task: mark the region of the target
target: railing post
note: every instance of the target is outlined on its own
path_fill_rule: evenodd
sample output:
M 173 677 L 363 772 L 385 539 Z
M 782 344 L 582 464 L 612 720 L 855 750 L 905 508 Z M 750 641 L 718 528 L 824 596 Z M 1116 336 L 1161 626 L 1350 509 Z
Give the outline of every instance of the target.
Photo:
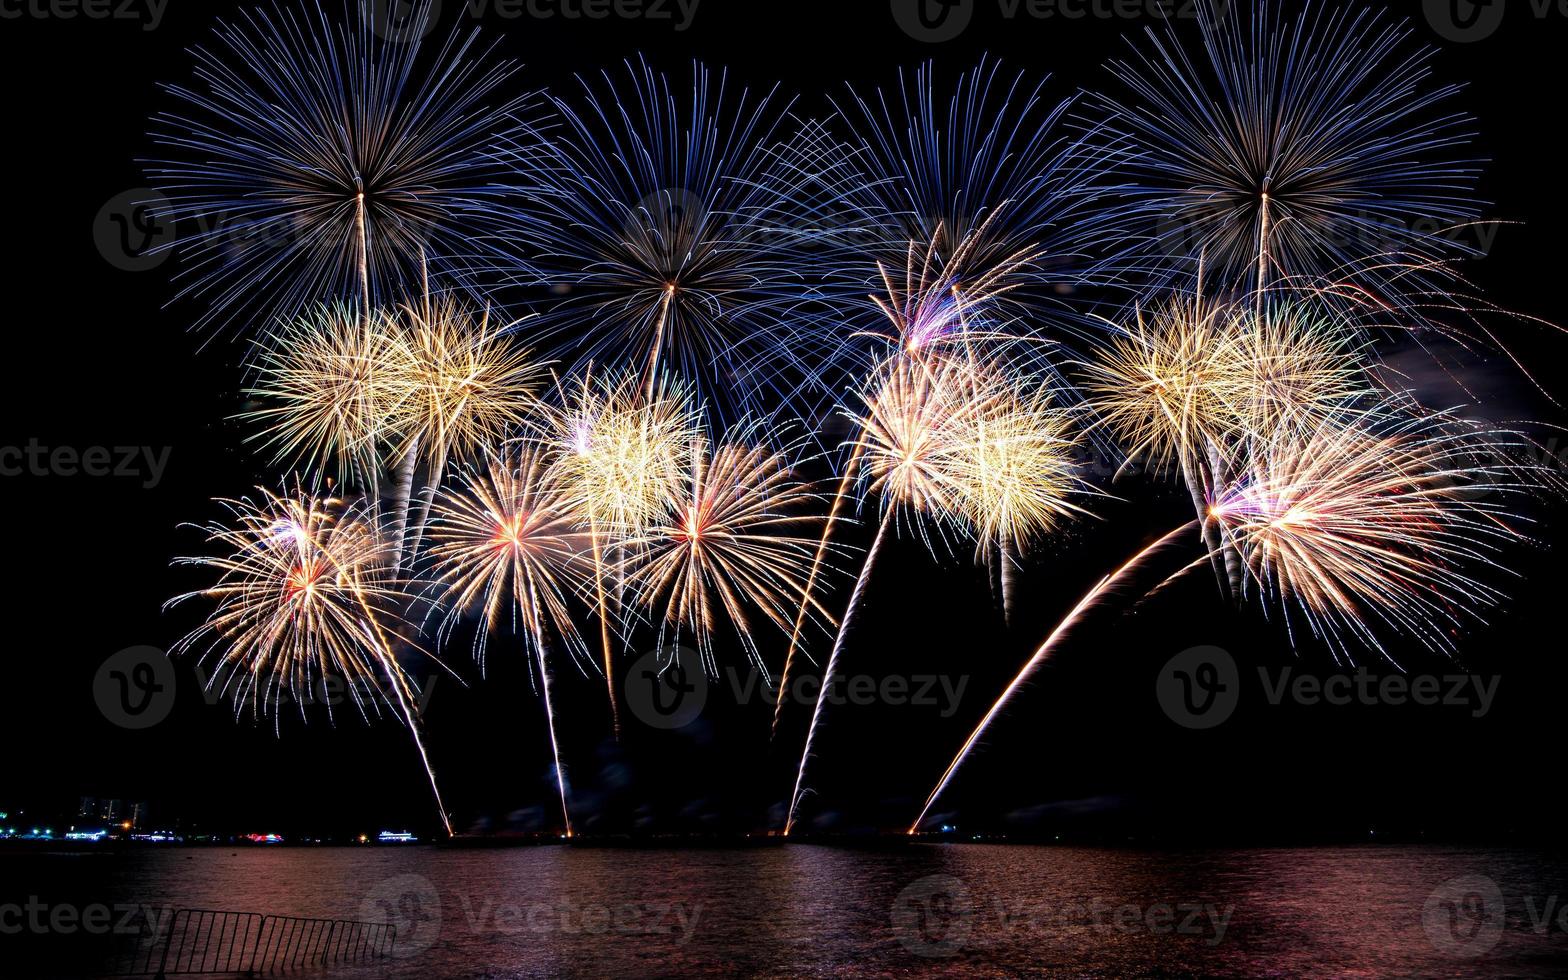
M 328 962 L 328 956 L 331 949 L 332 941 L 338 922 L 334 919 L 329 927 L 325 944 L 322 953 L 320 962 L 324 967 Z
M 166 967 L 174 932 L 181 910 L 175 908 L 171 916 L 167 933 L 165 937 L 165 946 L 158 970 L 155 976 L 155 980 L 166 980 Z

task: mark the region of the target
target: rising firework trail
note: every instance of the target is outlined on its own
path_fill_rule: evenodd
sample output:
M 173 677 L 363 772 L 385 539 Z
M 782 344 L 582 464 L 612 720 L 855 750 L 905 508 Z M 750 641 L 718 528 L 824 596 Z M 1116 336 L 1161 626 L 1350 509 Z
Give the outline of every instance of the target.
M 851 594 L 848 607 L 823 673 L 822 688 L 814 706 L 794 784 L 783 834 L 787 837 L 793 830 L 802 796 L 807 765 L 819 727 L 828 689 L 834 676 L 854 612 L 861 603 L 865 586 L 870 577 L 870 571 L 879 554 L 892 520 L 893 511 L 889 510 L 884 515 Z
M 1146 559 L 1164 548 L 1193 526 L 1190 522 L 1165 535 L 1133 556 L 1128 562 L 1099 581 L 1081 599 L 1049 635 L 984 716 L 957 753 L 927 798 L 922 809 L 906 833 L 914 835 L 934 803 L 954 777 L 988 727 L 1006 706 L 1014 694 L 1052 654 L 1058 644 L 1087 611 L 1095 605 L 1105 594 L 1138 569 Z
M 567 595 L 579 589 L 584 575 L 585 534 L 579 527 L 578 517 L 553 480 L 555 475 L 542 454 L 530 449 L 517 454 L 491 458 L 484 469 L 464 472 L 459 490 L 438 495 L 431 532 L 432 584 L 447 611 L 439 635 L 449 634 L 464 613 L 475 607 L 483 612 L 483 621 L 474 641 L 475 658 L 483 668 L 488 643 L 508 615 L 538 670 L 566 836 L 572 836 L 566 777 L 561 761 L 549 659 L 549 635 L 558 636 L 580 663 L 591 660 L 569 613 Z
M 993 406 L 999 393 L 987 368 L 969 359 L 926 356 L 898 357 L 887 363 L 863 398 L 867 411 L 855 419 L 857 454 L 861 455 L 866 497 L 881 496 L 883 512 L 875 539 L 861 569 L 823 674 L 823 691 L 815 703 L 798 767 L 784 832 L 787 837 L 796 820 L 810 755 L 822 718 L 827 692 L 865 588 L 891 525 L 901 511 L 908 512 L 924 536 L 923 518 L 956 524 L 963 521 L 955 463 L 972 455 L 973 418 Z

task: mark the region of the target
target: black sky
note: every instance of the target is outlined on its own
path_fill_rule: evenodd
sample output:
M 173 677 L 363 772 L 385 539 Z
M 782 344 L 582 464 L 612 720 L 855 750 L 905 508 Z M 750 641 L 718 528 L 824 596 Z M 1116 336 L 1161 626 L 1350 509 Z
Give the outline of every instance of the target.
M 8 523 L 0 810 L 92 795 L 152 800 L 156 815 L 224 827 L 334 832 L 433 822 L 409 739 L 388 723 L 369 729 L 350 714 L 284 719 L 282 735 L 205 701 L 190 663 L 181 664 L 173 714 L 149 731 L 127 731 L 106 720 L 91 692 L 95 670 L 110 653 L 143 643 L 165 649 L 191 625 L 191 613 L 161 613 L 161 602 L 193 582 L 168 561 L 200 547 L 199 535 L 175 525 L 217 516 L 211 500 L 275 479 L 234 422 L 242 344 L 187 333 L 193 310 L 170 301 L 175 260 L 151 271 L 125 271 L 106 262 L 94 240 L 94 217 L 113 196 L 145 185 L 135 160 L 150 151 L 145 119 L 166 104 L 156 84 L 188 77 L 187 46 L 202 39 L 217 16 L 241 8 L 232 0 L 171 0 L 156 31 L 133 21 L 21 17 L 0 21 L 7 150 L 0 157 L 10 201 L 3 250 L 8 381 L 0 395 L 0 446 L 169 447 L 163 478 L 0 477 Z M 1123 603 L 1091 619 L 1020 700 L 938 810 L 957 812 L 964 827 L 1004 831 L 1338 837 L 1376 830 L 1487 837 L 1549 829 L 1561 760 L 1563 508 L 1539 512 L 1539 548 L 1511 551 L 1513 598 L 1461 643 L 1463 669 L 1498 679 L 1497 698 L 1483 719 L 1464 707 L 1267 706 L 1255 677 L 1257 667 L 1323 674 L 1337 670 L 1321 648 L 1292 649 L 1282 630 L 1253 613 L 1229 613 L 1199 575 L 1122 615 Z M 906 823 L 957 743 L 1042 634 L 1091 582 L 1139 544 L 1185 518 L 1181 492 L 1134 483 L 1115 488 L 1125 498 L 1039 554 L 1024 581 L 1028 598 L 1013 632 L 1001 631 L 985 579 L 974 572 L 966 549 L 935 563 L 915 541 L 899 541 L 867 598 L 865 623 L 844 663 L 847 673 L 963 676 L 966 691 L 950 718 L 936 708 L 849 705 L 831 710 L 808 811 L 844 830 Z M 702 0 L 691 23 L 485 18 L 533 86 L 557 85 L 637 53 L 676 73 L 693 57 L 729 67 L 748 85 L 784 84 L 809 114 L 844 83 L 890 83 L 897 68 L 935 57 L 952 78 L 988 51 L 1015 65 L 1056 73 L 1059 94 L 1107 82 L 1100 67 L 1146 20 L 1004 20 L 991 0 L 957 40 L 924 45 L 898 28 L 886 2 Z M 1478 118 L 1490 216 L 1509 222 L 1471 276 L 1498 304 L 1568 323 L 1562 292 L 1560 105 L 1568 16 L 1532 17 L 1521 4 L 1492 37 L 1459 45 L 1439 36 L 1412 2 L 1417 37 L 1440 46 L 1440 76 L 1469 84 L 1461 102 Z M 764 829 L 784 795 L 806 710 L 797 708 L 771 753 L 764 705 L 731 706 L 727 679 L 700 723 L 673 735 L 630 727 L 622 746 L 611 745 L 597 681 L 563 678 L 564 741 L 583 822 L 599 811 L 598 829 Z M 542 712 L 521 671 L 493 650 L 488 680 L 463 663 L 471 689 L 438 680 L 428 715 L 432 753 L 460 826 L 548 825 L 553 811 Z M 1175 652 L 1204 643 L 1228 648 L 1240 665 L 1249 699 L 1219 730 L 1194 733 L 1170 723 L 1154 698 L 1156 672 Z M 1475 368 L 1476 388 L 1497 418 L 1563 418 L 1499 359 Z M 1510 344 L 1559 398 L 1568 394 L 1561 366 L 1568 340 L 1521 326 Z M 1456 675 L 1459 664 L 1415 657 L 1411 671 Z

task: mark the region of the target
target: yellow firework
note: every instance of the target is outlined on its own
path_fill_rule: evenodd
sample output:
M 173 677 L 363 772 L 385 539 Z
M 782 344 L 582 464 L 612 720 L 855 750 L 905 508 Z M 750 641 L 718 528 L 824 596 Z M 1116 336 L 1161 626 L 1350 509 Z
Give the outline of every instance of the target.
M 1432 649 L 1451 650 L 1453 632 L 1470 616 L 1501 597 L 1496 590 L 1473 577 L 1476 566 L 1492 564 L 1498 545 L 1511 538 L 1504 501 L 1520 487 L 1519 470 L 1508 461 L 1518 458 L 1524 443 L 1513 433 L 1474 429 L 1451 417 L 1408 413 L 1406 405 L 1396 404 L 1325 420 L 1303 435 L 1284 429 L 1278 438 L 1257 446 L 1239 470 L 1242 475 L 1217 498 L 1209 515 L 1225 529 L 1242 557 L 1248 576 L 1266 599 L 1302 613 L 1311 630 L 1342 654 L 1361 642 L 1381 651 L 1380 626 L 1411 634 Z
M 1218 424 L 1229 429 L 1229 437 L 1245 439 L 1270 438 L 1282 428 L 1308 429 L 1371 393 L 1362 364 L 1366 361 L 1349 326 L 1323 313 L 1315 313 L 1303 306 L 1291 304 L 1251 307 L 1230 313 L 1216 356 L 1218 363 L 1218 396 L 1226 417 Z
M 642 533 L 677 496 L 691 448 L 699 435 L 699 416 L 685 390 L 654 374 L 645 379 L 634 374 L 598 376 L 588 372 L 561 389 L 558 405 L 548 413 L 544 438 L 555 458 L 554 478 L 569 506 L 588 527 L 594 603 L 600 626 L 601 662 L 614 728 L 619 735 L 618 703 L 614 680 L 610 614 L 613 598 L 606 581 L 607 557 L 618 539 Z
M 221 501 L 232 516 L 232 526 L 213 524 L 203 528 L 224 555 L 178 559 L 180 563 L 216 570 L 220 578 L 213 586 L 172 599 L 170 605 L 199 597 L 217 602 L 208 621 L 178 643 L 180 652 L 204 644 L 218 657 L 229 693 L 262 711 L 277 706 L 283 693 L 304 696 L 324 677 L 340 678 L 362 709 L 386 692 L 385 680 L 402 687 L 410 683 L 395 659 L 392 643 L 408 633 L 396 612 L 409 598 L 393 579 L 372 513 L 363 506 L 296 493 L 284 496 L 258 489 L 259 498 Z
M 1206 442 L 1219 438 L 1227 427 L 1229 409 L 1223 396 L 1231 366 L 1224 354 L 1226 321 L 1224 307 L 1197 300 L 1180 300 L 1152 313 L 1139 310 L 1133 325 L 1113 338 L 1098 360 L 1087 365 L 1084 392 L 1131 459 L 1145 456 L 1156 470 L 1176 464 L 1186 469 L 1199 457 Z
M 546 374 L 527 352 L 491 322 L 488 311 L 476 315 L 457 300 L 447 296 L 407 306 L 402 310 L 403 326 L 395 335 L 390 379 L 396 425 L 408 444 L 438 463 L 450 456 L 464 456 L 503 441 L 521 425 L 537 404 L 536 394 Z
M 315 685 L 326 678 L 340 679 L 362 713 L 385 702 L 411 731 L 447 831 L 452 832 L 413 708 L 418 689 L 398 661 L 395 647 L 413 633 L 399 614 L 411 598 L 398 583 L 374 510 L 363 504 L 313 497 L 301 491 L 280 495 L 258 488 L 258 498 L 222 501 L 231 514 L 232 523 L 207 525 L 208 541 L 225 553 L 215 556 L 183 558 L 176 563 L 215 570 L 219 581 L 208 588 L 176 597 L 168 605 L 199 597 L 217 604 L 205 623 L 175 644 L 176 654 L 203 646 L 221 665 L 214 675 L 239 706 L 249 703 L 257 712 L 277 708 L 284 691 L 294 695 L 302 709 Z
M 303 317 L 282 324 L 261 343 L 254 386 L 245 392 L 263 405 L 239 416 L 260 426 L 257 438 L 274 451 L 276 462 L 336 465 L 340 478 L 376 479 L 387 443 L 400 438 L 395 417 L 398 398 L 394 385 L 395 328 L 387 314 L 377 313 L 367 318 L 350 306 L 321 306 Z
M 1072 502 L 1071 497 L 1089 490 L 1078 475 L 1072 452 L 1078 443 L 1065 413 L 1054 405 L 1049 387 L 1034 381 L 1013 381 L 995 397 L 983 399 L 976 410 L 959 413 L 963 426 L 948 452 L 957 505 L 974 529 L 982 552 L 994 547 L 1007 551 L 1051 530 L 1062 519 L 1087 512 Z
M 882 495 L 885 510 L 904 509 L 941 520 L 962 520 L 958 467 L 982 416 L 993 411 L 1004 392 L 988 368 L 967 357 L 922 356 L 895 359 L 884 366 L 863 398 L 867 412 L 855 420 L 858 437 L 854 444 L 865 477 L 867 495 Z
M 464 472 L 455 489 L 438 494 L 430 530 L 432 575 L 447 615 L 443 625 L 447 630 L 464 612 L 477 607 L 483 611 L 485 626 L 476 640 L 476 655 L 482 664 L 486 637 L 510 615 L 541 657 L 547 635 L 559 636 L 575 654 L 584 648 L 571 619 L 566 597 L 576 592 L 587 570 L 588 539 L 576 514 L 554 484 L 543 454 L 528 449 L 510 458 L 492 457 L 484 469 Z
M 685 389 L 660 377 L 648 383 L 633 375 L 596 376 L 590 373 L 577 378 L 562 391 L 561 406 L 551 411 L 549 439 L 556 451 L 559 486 L 584 519 L 601 529 L 623 534 L 637 534 L 666 509 L 683 482 L 691 449 L 700 434 L 699 415 Z
M 727 444 L 712 449 L 700 443 L 692 452 L 686 489 L 645 532 L 621 542 L 626 555 L 621 565 L 631 593 L 661 619 L 664 626 L 692 632 L 703 652 L 707 666 L 712 670 L 711 637 L 727 618 L 758 667 L 763 667 L 753 637 L 752 610 L 782 629 L 790 630 L 812 561 L 822 517 L 812 512 L 820 497 L 793 477 L 790 461 L 783 455 L 758 446 Z
M 1318 420 L 1337 413 L 1370 392 L 1361 354 L 1350 326 L 1297 305 L 1261 303 L 1227 306 L 1198 299 L 1181 299 L 1152 314 L 1139 311 L 1134 326 L 1115 337 L 1098 361 L 1087 365 L 1085 391 L 1107 425 L 1123 443 L 1130 457 L 1146 456 L 1157 469 L 1174 463 L 1186 470 L 1241 441 L 1270 436 L 1283 426 L 1309 428 Z

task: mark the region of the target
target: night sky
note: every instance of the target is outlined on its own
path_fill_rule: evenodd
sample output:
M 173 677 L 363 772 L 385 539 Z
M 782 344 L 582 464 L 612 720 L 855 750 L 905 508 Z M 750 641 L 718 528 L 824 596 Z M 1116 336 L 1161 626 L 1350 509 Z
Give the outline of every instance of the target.
M 187 331 L 200 308 L 171 301 L 179 260 L 132 272 L 105 261 L 94 219 L 115 196 L 146 185 L 136 161 L 151 152 L 145 120 L 168 103 L 156 85 L 189 77 L 188 47 L 237 2 L 170 0 L 155 31 L 136 21 L 21 17 L 0 21 L 0 74 L 9 99 L 5 172 L 8 381 L 0 395 L 0 447 L 148 447 L 168 464 L 155 481 L 144 463 L 134 476 L 0 476 L 8 520 L 5 657 L 0 808 L 56 808 L 85 795 L 149 801 L 156 821 L 221 830 L 343 834 L 397 825 L 430 832 L 436 820 L 409 736 L 389 721 L 367 727 L 351 710 L 255 721 L 205 697 L 192 662 L 179 661 L 173 712 L 148 730 L 122 729 L 101 712 L 92 679 L 107 656 L 140 644 L 166 649 L 197 622 L 197 608 L 161 612 L 164 600 L 201 583 L 169 560 L 201 549 L 201 535 L 176 526 L 219 516 L 211 500 L 277 481 L 237 421 L 244 341 Z M 973 832 L 1148 838 L 1341 839 L 1377 834 L 1493 838 L 1553 831 L 1568 672 L 1562 652 L 1564 506 L 1529 507 L 1536 544 L 1507 551 L 1509 600 L 1460 642 L 1459 662 L 1398 650 L 1411 675 L 1479 675 L 1496 697 L 1450 705 L 1271 705 L 1257 673 L 1343 674 L 1320 644 L 1291 642 L 1255 609 L 1229 611 L 1201 573 L 1134 605 L 1130 594 L 1093 614 L 1017 701 L 934 811 Z M 1142 544 L 1191 517 L 1181 488 L 1131 477 L 1108 488 L 1120 497 L 1037 550 L 1021 579 L 1020 615 L 1004 630 L 990 586 L 963 543 L 939 560 L 909 537 L 890 546 L 842 665 L 849 675 L 941 678 L 962 693 L 949 705 L 936 680 L 930 705 L 852 704 L 830 706 L 802 817 L 809 826 L 848 833 L 904 827 L 956 747 L 1036 644 L 1085 589 Z M 1146 20 L 1002 18 L 990 0 L 956 40 L 925 45 L 899 29 L 885 2 L 702 0 L 691 23 L 484 18 L 532 87 L 556 86 L 639 53 L 682 80 L 690 58 L 730 67 L 736 80 L 799 94 L 798 113 L 819 113 L 843 84 L 891 84 L 897 70 L 936 57 L 950 80 L 988 51 L 1014 66 L 1055 73 L 1054 95 L 1109 83 L 1101 67 Z M 778 822 L 809 707 L 795 704 L 770 750 L 770 705 L 756 695 L 740 706 L 725 673 L 696 723 L 671 733 L 629 721 L 621 745 L 612 743 L 600 680 L 561 677 L 562 741 L 581 830 L 759 832 Z M 1488 215 L 1502 221 L 1489 255 L 1466 272 L 1498 305 L 1564 323 L 1561 229 L 1568 214 L 1556 151 L 1567 16 L 1534 17 L 1520 4 L 1493 35 L 1468 44 L 1446 40 L 1410 2 L 1418 38 L 1440 46 L 1439 76 L 1469 84 L 1460 102 L 1478 118 Z M 447 657 L 470 683 L 436 680 L 426 716 L 433 759 L 458 829 L 551 829 L 555 815 L 543 710 L 505 637 L 494 640 L 485 679 L 456 644 Z M 1227 650 L 1238 665 L 1242 697 L 1233 717 L 1212 730 L 1188 730 L 1167 717 L 1155 695 L 1160 668 L 1182 650 L 1210 644 Z M 1565 421 L 1505 360 L 1494 356 L 1466 374 L 1487 418 Z M 1559 399 L 1568 338 L 1520 323 L 1508 344 Z M 1156 561 L 1143 589 L 1191 559 L 1189 549 Z M 1395 362 L 1421 381 L 1421 359 L 1391 348 Z M 721 667 L 744 668 L 739 650 L 720 648 Z M 1357 660 L 1379 675 L 1393 669 L 1366 653 Z

